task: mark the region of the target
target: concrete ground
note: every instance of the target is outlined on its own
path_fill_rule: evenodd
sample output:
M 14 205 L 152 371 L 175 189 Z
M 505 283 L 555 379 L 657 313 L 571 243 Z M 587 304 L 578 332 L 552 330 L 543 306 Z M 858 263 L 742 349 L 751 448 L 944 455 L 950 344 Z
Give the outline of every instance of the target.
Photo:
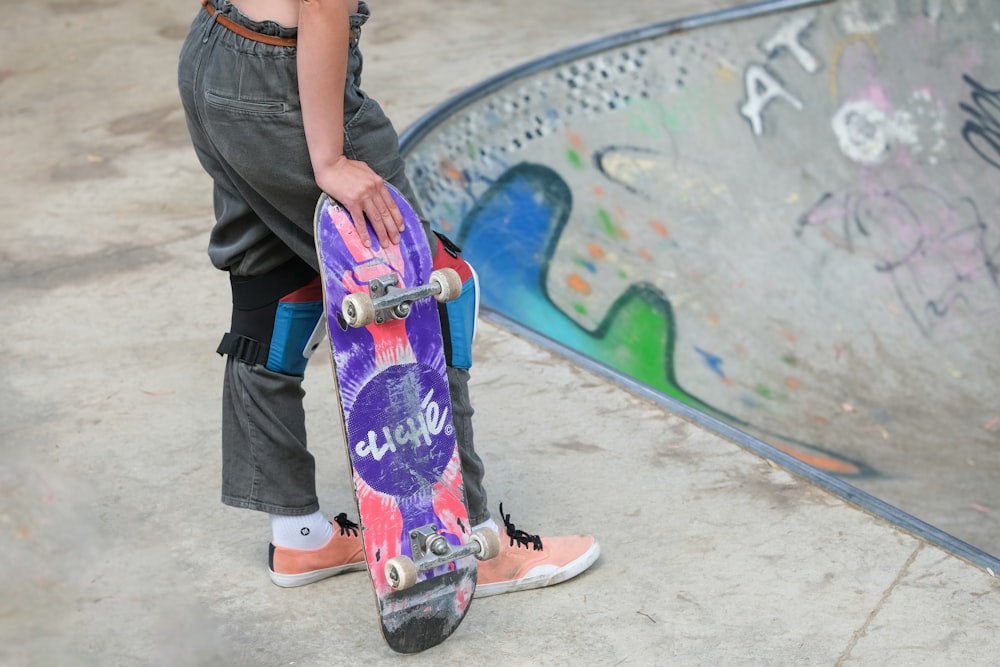
M 212 352 L 228 318 L 227 282 L 210 267 L 204 253 L 211 212 L 210 187 L 189 149 L 173 81 L 177 50 L 198 3 L 152 0 L 140 6 L 115 0 L 41 0 L 31 3 L 6 2 L 0 65 L 2 179 L 0 183 L 0 334 L 6 342 L 0 398 L 0 565 L 5 573 L 0 611 L 0 663 L 14 665 L 284 665 L 489 662 L 512 664 L 994 664 L 1000 652 L 1000 582 L 995 577 L 777 468 L 768 462 L 491 324 L 482 326 L 473 378 L 479 448 L 487 461 L 490 492 L 524 529 L 546 533 L 583 530 L 596 534 L 604 549 L 592 571 L 563 586 L 476 601 L 458 633 L 438 649 L 406 659 L 390 653 L 379 636 L 367 577 L 355 573 L 300 589 L 279 590 L 266 579 L 267 518 L 219 504 L 218 416 L 222 361 Z M 509 66 L 600 35 L 733 3 L 622 1 L 565 0 L 537 5 L 426 0 L 376 7 L 365 36 L 366 86 L 403 128 L 445 98 Z M 307 407 L 323 505 L 332 513 L 352 503 L 326 359 L 318 357 L 307 374 Z

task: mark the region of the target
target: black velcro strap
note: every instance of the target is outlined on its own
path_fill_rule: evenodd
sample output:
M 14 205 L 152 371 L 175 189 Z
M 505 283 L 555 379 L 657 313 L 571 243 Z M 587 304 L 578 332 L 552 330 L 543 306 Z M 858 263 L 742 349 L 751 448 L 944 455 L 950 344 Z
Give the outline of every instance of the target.
M 461 252 L 461 248 L 449 238 L 443 234 L 435 230 L 434 233 L 440 240 L 443 247 L 452 257 L 459 257 Z
M 228 355 L 233 358 L 251 364 L 266 364 L 269 356 L 269 349 L 256 340 L 230 332 L 223 336 L 217 351 L 219 355 Z
M 452 367 L 452 340 L 450 330 L 450 322 L 447 310 L 447 304 L 443 302 L 437 302 L 438 312 L 442 333 L 443 350 L 446 362 L 446 366 Z

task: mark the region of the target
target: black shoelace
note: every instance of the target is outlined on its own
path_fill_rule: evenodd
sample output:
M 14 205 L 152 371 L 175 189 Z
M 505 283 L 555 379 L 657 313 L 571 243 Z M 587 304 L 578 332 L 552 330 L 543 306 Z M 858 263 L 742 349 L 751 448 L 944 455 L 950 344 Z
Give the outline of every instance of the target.
M 510 514 L 504 514 L 502 503 L 500 503 L 500 512 L 507 534 L 510 539 L 510 546 L 514 546 L 516 542 L 518 547 L 529 548 L 539 551 L 543 549 L 542 542 L 539 535 L 532 535 L 516 528 L 514 524 L 510 521 Z
M 341 513 L 334 517 L 334 520 L 340 528 L 340 535 L 350 535 L 357 536 L 358 534 L 359 525 L 349 520 L 346 513 Z

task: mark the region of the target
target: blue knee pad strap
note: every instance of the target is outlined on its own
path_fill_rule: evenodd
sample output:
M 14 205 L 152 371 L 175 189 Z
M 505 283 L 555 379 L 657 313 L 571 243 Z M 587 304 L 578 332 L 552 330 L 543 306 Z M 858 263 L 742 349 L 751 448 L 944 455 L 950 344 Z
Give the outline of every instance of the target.
M 446 337 L 446 349 L 449 353 L 448 364 L 454 368 L 468 369 L 472 366 L 472 347 L 474 339 L 479 305 L 479 292 L 478 277 L 474 270 L 470 278 L 464 282 L 462 292 L 459 298 L 444 304 L 445 331 L 443 332 Z

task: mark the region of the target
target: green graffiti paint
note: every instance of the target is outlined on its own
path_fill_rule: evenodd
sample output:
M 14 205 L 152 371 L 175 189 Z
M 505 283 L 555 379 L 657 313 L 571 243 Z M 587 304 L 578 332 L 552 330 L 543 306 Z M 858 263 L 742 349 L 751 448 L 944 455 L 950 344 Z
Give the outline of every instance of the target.
M 575 168 L 579 170 L 584 170 L 584 163 L 580 155 L 573 149 L 569 149 L 567 152 L 567 158 L 571 165 Z
M 672 132 L 679 131 L 696 123 L 704 123 L 706 118 L 718 116 L 720 110 L 718 104 L 711 96 L 710 92 L 688 84 L 680 85 L 678 92 L 673 97 L 669 108 L 657 105 L 655 112 L 657 122 Z
M 716 410 L 684 391 L 676 382 L 673 371 L 674 340 L 672 315 L 669 304 L 659 293 L 649 289 L 633 289 L 614 304 L 585 352 L 601 362 L 663 393 L 699 409 L 715 414 Z
M 788 395 L 781 392 L 777 392 L 762 384 L 758 384 L 754 390 L 756 394 L 764 398 L 775 400 L 788 400 Z
M 609 212 L 604 209 L 599 209 L 597 212 L 598 225 L 600 230 L 609 237 L 617 239 L 619 236 L 618 230 Z
M 660 103 L 648 100 L 634 101 L 629 105 L 628 122 L 630 130 L 644 134 L 654 138 L 662 137 L 664 126 L 675 130 L 668 113 Z
M 605 362 L 644 383 L 676 396 L 677 390 L 666 377 L 669 366 L 668 349 L 670 341 L 669 324 L 663 313 L 655 311 L 639 299 L 632 298 L 623 303 L 616 304 L 618 308 L 609 324 L 606 335 L 602 340 L 602 356 Z

